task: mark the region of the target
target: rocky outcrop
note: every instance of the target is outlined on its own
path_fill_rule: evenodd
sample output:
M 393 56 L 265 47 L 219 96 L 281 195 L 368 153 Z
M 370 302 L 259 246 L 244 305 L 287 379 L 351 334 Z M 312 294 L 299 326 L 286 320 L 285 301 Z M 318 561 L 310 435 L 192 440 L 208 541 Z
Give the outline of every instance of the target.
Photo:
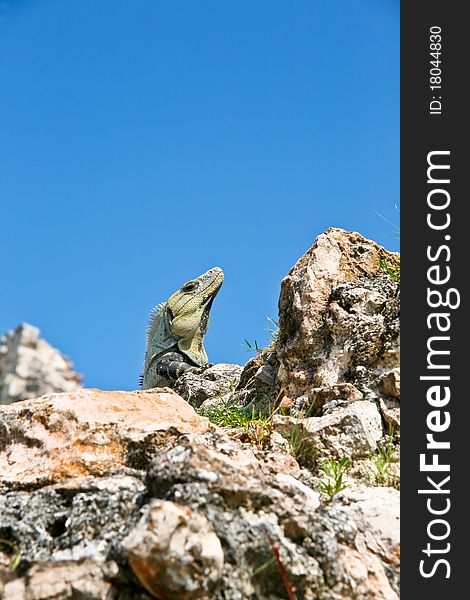
M 227 433 L 196 413 L 183 399 L 167 389 L 141 392 L 105 392 L 86 389 L 74 394 L 56 394 L 1 408 L 2 474 L 0 501 L 0 575 L 6 600 L 86 597 L 92 599 L 113 598 L 262 599 L 283 599 L 295 588 L 296 598 L 396 598 L 396 583 L 389 573 L 394 567 L 396 541 L 389 536 L 395 524 L 396 512 L 384 513 L 374 531 L 375 544 L 358 543 L 366 529 L 361 503 L 366 506 L 367 488 L 339 504 L 324 504 L 320 495 L 297 477 L 301 469 L 292 467 L 292 461 L 273 460 L 274 452 L 256 452 L 248 445 L 230 438 Z
M 384 406 L 394 408 L 400 394 L 399 363 L 399 255 L 388 251 L 357 233 L 333 228 L 318 237 L 313 245 L 294 266 L 282 282 L 279 304 L 279 331 L 273 343 L 245 365 L 235 390 L 227 394 L 227 387 L 218 392 L 216 382 L 203 398 L 206 403 L 214 397 L 217 404 L 231 402 L 241 407 L 254 403 L 256 409 L 268 413 L 278 406 L 296 416 L 321 416 L 359 400 L 375 401 Z M 200 381 L 207 377 L 204 372 L 196 376 Z
M 55 392 L 71 392 L 77 390 L 81 387 L 82 377 L 75 373 L 71 362 L 58 351 L 41 338 L 39 329 L 24 322 L 15 330 L 10 331 L 0 339 L 0 404 L 7 404 Z
M 314 244 L 296 264 L 282 282 L 279 304 L 279 337 L 276 349 L 279 365 L 278 376 L 283 394 L 292 399 L 305 395 L 307 402 L 316 388 L 332 388 L 343 382 L 352 384 L 368 399 L 376 399 L 380 394 L 379 388 L 385 374 L 399 367 L 399 291 L 397 279 L 399 256 L 388 251 L 357 233 L 332 228 L 318 237 Z

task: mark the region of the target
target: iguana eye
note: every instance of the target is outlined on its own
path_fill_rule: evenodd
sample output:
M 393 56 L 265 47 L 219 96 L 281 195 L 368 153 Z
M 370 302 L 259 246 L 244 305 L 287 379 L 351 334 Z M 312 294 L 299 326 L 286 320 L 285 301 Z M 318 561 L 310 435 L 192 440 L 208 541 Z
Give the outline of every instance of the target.
M 193 290 L 197 287 L 197 283 L 195 282 L 189 282 L 183 286 L 182 291 L 185 292 L 189 292 Z

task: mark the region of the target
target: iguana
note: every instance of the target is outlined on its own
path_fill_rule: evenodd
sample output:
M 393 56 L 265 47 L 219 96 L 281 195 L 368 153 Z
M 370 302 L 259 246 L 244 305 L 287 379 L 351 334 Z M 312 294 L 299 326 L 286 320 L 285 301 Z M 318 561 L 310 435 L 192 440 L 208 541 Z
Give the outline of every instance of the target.
M 204 346 L 204 336 L 208 328 L 210 308 L 223 282 L 225 276 L 220 268 L 214 267 L 198 277 L 187 282 L 164 303 L 156 306 L 151 312 L 147 332 L 147 339 L 144 368 L 140 383 L 143 390 L 168 385 L 189 369 L 195 369 L 208 365 L 208 359 Z

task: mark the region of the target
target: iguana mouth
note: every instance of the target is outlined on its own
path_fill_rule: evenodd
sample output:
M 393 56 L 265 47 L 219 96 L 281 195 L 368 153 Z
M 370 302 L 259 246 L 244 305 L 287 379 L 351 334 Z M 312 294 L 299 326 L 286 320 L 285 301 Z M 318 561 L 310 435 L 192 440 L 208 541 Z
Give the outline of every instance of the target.
M 218 282 L 216 286 L 212 292 L 209 297 L 207 306 L 211 307 L 215 297 L 219 291 L 223 283 L 223 274 L 220 278 L 220 282 Z
M 201 316 L 200 325 L 201 330 L 205 335 L 208 326 L 209 316 L 212 305 L 216 296 L 222 285 L 223 281 L 223 274 L 220 282 L 217 286 L 212 292 L 208 298 L 204 306 L 203 312 Z
M 222 283 L 222 281 L 214 290 L 209 297 L 207 302 L 205 303 L 203 313 L 201 320 L 201 324 L 203 324 L 207 322 L 212 305 L 217 294 L 221 287 Z

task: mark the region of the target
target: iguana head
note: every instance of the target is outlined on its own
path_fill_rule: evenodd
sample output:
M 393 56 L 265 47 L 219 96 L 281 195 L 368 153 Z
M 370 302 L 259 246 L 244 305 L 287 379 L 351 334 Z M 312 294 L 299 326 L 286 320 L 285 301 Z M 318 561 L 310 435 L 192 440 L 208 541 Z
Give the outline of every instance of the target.
M 218 267 L 214 267 L 198 277 L 187 282 L 166 301 L 166 308 L 172 333 L 178 340 L 178 348 L 184 354 L 195 364 L 201 366 L 207 364 L 208 360 L 204 345 L 204 336 L 208 327 L 210 310 L 214 299 L 223 283 L 224 277 L 223 271 Z

